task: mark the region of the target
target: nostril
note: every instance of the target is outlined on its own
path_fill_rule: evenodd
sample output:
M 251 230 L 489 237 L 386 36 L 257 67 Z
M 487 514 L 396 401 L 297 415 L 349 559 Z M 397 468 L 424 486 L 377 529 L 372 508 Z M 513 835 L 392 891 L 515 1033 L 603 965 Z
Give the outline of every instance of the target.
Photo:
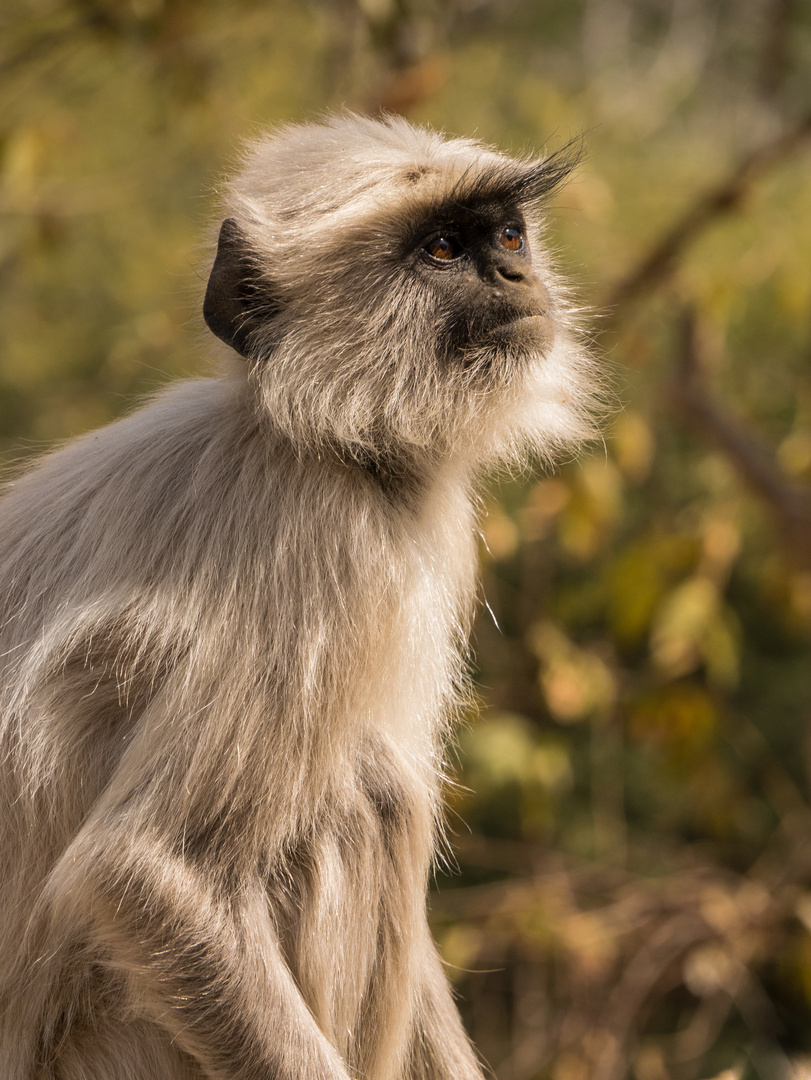
M 492 267 L 495 272 L 496 277 L 506 281 L 517 283 L 526 282 L 533 276 L 531 267 L 526 259 L 520 257 L 516 258 L 504 257 L 505 253 L 501 253 L 501 257 L 493 258 Z
M 512 282 L 522 282 L 526 280 L 526 275 L 524 270 L 501 265 L 497 267 L 497 271 L 500 276 L 506 280 Z

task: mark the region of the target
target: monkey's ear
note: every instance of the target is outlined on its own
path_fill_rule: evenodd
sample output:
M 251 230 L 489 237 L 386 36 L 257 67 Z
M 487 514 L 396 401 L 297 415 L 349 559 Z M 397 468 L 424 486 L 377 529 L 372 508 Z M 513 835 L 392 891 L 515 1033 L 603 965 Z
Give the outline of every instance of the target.
M 219 234 L 217 253 L 208 283 L 203 306 L 203 313 L 206 324 L 214 334 L 244 357 L 251 358 L 251 333 L 278 312 L 279 306 L 263 280 L 243 233 L 235 219 L 229 218 L 222 223 Z

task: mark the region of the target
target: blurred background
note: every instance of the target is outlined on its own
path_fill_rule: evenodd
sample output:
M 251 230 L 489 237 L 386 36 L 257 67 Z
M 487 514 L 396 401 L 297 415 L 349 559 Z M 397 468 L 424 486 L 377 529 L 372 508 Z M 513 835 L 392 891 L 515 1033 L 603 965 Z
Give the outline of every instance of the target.
M 804 0 L 5 0 L 0 9 L 0 453 L 7 464 L 108 420 L 172 377 L 208 370 L 212 354 L 199 311 L 209 256 L 202 242 L 215 212 L 217 185 L 243 138 L 267 123 L 308 118 L 327 108 L 387 109 L 512 151 L 551 149 L 584 132 L 588 157 L 551 209 L 553 243 L 576 288 L 617 397 L 603 442 L 560 472 L 491 486 L 481 544 L 485 597 L 475 636 L 480 708 L 462 731 L 448 819 L 454 848 L 437 871 L 431 914 L 470 1032 L 500 1080 L 796 1080 L 811 1077 L 811 81 L 811 2 Z

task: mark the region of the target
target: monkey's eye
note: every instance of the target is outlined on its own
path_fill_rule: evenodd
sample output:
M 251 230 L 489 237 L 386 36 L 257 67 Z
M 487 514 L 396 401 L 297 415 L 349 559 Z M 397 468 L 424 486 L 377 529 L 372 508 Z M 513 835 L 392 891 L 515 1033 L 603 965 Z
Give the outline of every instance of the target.
M 511 251 L 517 251 L 522 249 L 524 244 L 523 236 L 520 230 L 515 227 L 508 227 L 502 230 L 499 239 L 502 246 Z
M 431 239 L 424 247 L 425 252 L 433 259 L 444 262 L 451 261 L 460 257 L 463 253 L 463 249 L 459 240 L 455 237 L 451 235 L 441 235 Z

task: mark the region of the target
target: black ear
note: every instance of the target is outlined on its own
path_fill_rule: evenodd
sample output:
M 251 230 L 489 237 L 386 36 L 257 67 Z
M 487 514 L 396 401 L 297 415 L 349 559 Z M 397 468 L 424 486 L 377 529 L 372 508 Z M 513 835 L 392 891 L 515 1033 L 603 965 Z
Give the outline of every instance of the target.
M 235 219 L 229 218 L 222 223 L 219 234 L 217 253 L 208 283 L 203 306 L 204 319 L 210 330 L 223 341 L 248 359 L 251 355 L 252 333 L 280 309 L 258 268 L 245 238 Z

